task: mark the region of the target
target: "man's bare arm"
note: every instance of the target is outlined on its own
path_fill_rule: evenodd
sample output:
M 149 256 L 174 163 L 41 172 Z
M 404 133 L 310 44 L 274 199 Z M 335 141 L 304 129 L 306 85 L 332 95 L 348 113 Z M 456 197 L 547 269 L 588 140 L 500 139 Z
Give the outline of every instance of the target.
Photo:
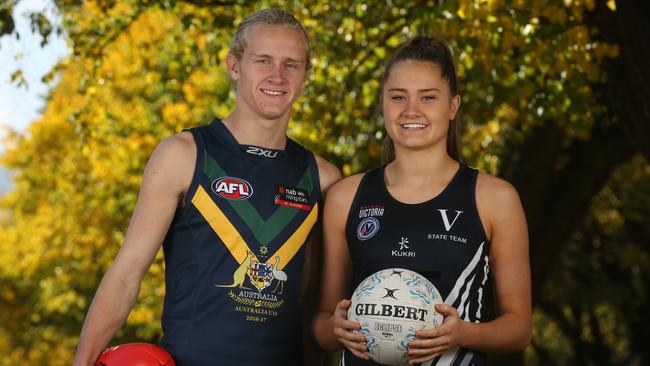
M 150 266 L 163 241 L 175 212 L 185 193 L 192 179 L 196 157 L 196 149 L 191 133 L 184 132 L 166 139 L 158 146 L 152 155 L 145 169 L 143 181 L 137 203 L 122 246 L 113 264 L 103 277 L 90 307 L 80 335 L 80 340 L 73 366 L 93 365 L 95 360 L 126 320 L 137 299 L 142 279 Z

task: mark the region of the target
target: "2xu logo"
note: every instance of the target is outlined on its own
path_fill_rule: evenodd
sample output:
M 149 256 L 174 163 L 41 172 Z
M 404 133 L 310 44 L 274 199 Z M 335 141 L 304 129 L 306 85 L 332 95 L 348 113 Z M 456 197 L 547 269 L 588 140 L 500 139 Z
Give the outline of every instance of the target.
M 222 177 L 212 182 L 211 188 L 215 193 L 224 198 L 232 200 L 244 200 L 250 198 L 253 193 L 252 185 L 248 182 L 246 180 L 234 177 Z
M 250 153 L 248 154 L 263 156 L 269 158 L 276 158 L 278 154 L 278 151 L 266 149 L 259 147 L 254 146 L 250 146 L 248 147 L 247 148 L 246 153 Z

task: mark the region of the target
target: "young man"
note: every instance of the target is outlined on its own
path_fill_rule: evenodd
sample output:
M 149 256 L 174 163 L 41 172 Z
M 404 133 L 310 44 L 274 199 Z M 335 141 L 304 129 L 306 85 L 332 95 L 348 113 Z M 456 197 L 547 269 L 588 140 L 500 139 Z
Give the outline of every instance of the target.
M 141 281 L 163 242 L 166 263 L 166 291 L 162 322 L 164 334 L 161 346 L 171 353 L 178 365 L 302 365 L 301 296 L 306 267 L 306 243 L 322 207 L 322 193 L 341 176 L 335 167 L 286 137 L 286 132 L 292 104 L 302 89 L 309 66 L 308 40 L 302 25 L 291 15 L 282 11 L 267 9 L 252 14 L 240 24 L 231 45 L 227 66 L 236 84 L 235 112 L 222 120 L 217 119 L 209 125 L 182 132 L 163 141 L 154 152 L 146 168 L 139 198 L 121 250 L 99 286 L 83 327 L 74 365 L 91 365 L 126 319 L 136 301 Z

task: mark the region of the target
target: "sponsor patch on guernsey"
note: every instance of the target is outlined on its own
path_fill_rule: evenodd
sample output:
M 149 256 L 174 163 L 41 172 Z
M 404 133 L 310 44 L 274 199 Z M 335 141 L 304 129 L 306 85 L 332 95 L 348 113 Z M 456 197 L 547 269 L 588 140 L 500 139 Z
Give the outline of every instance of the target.
M 380 225 L 378 219 L 372 216 L 363 219 L 359 224 L 357 230 L 357 237 L 360 241 L 364 241 L 369 239 L 376 235 L 379 230 Z
M 226 176 L 228 177 L 222 177 L 217 179 L 212 182 L 211 187 L 212 191 L 223 198 L 231 200 L 244 200 L 250 198 L 253 194 L 253 189 L 251 184 L 245 180 L 240 178 Z
M 289 207 L 296 208 L 303 210 L 309 210 L 311 207 L 308 200 L 308 191 L 293 187 L 277 184 L 276 187 L 274 200 L 276 205 L 281 205 Z

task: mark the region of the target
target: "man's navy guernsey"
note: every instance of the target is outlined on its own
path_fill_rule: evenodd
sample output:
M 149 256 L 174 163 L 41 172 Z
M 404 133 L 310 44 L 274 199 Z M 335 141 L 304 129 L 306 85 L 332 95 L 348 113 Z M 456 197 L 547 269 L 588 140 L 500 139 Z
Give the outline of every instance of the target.
M 447 187 L 437 196 L 423 203 L 409 204 L 399 202 L 390 195 L 384 182 L 384 168 L 378 168 L 369 172 L 362 178 L 348 215 L 346 233 L 351 255 L 355 288 L 368 276 L 377 271 L 389 268 L 404 268 L 418 272 L 430 280 L 440 292 L 445 302 L 458 310 L 461 319 L 472 322 L 480 322 L 489 269 L 489 244 L 477 211 L 475 196 L 477 171 L 461 164 L 459 169 Z M 467 349 L 455 349 L 434 360 L 431 365 L 485 365 L 484 355 Z M 342 365 L 378 365 L 375 363 L 359 359 L 346 350 L 343 356 Z
M 166 265 L 166 291 L 162 321 L 164 335 L 161 345 L 173 355 L 177 365 L 245 366 L 272 365 L 302 365 L 301 308 L 299 302 L 301 278 L 305 256 L 304 247 L 322 205 L 317 166 L 313 154 L 287 137 L 285 150 L 271 150 L 254 146 L 239 145 L 219 119 L 206 126 L 190 129 L 197 147 L 195 172 L 183 206 L 177 210 L 163 245 Z

